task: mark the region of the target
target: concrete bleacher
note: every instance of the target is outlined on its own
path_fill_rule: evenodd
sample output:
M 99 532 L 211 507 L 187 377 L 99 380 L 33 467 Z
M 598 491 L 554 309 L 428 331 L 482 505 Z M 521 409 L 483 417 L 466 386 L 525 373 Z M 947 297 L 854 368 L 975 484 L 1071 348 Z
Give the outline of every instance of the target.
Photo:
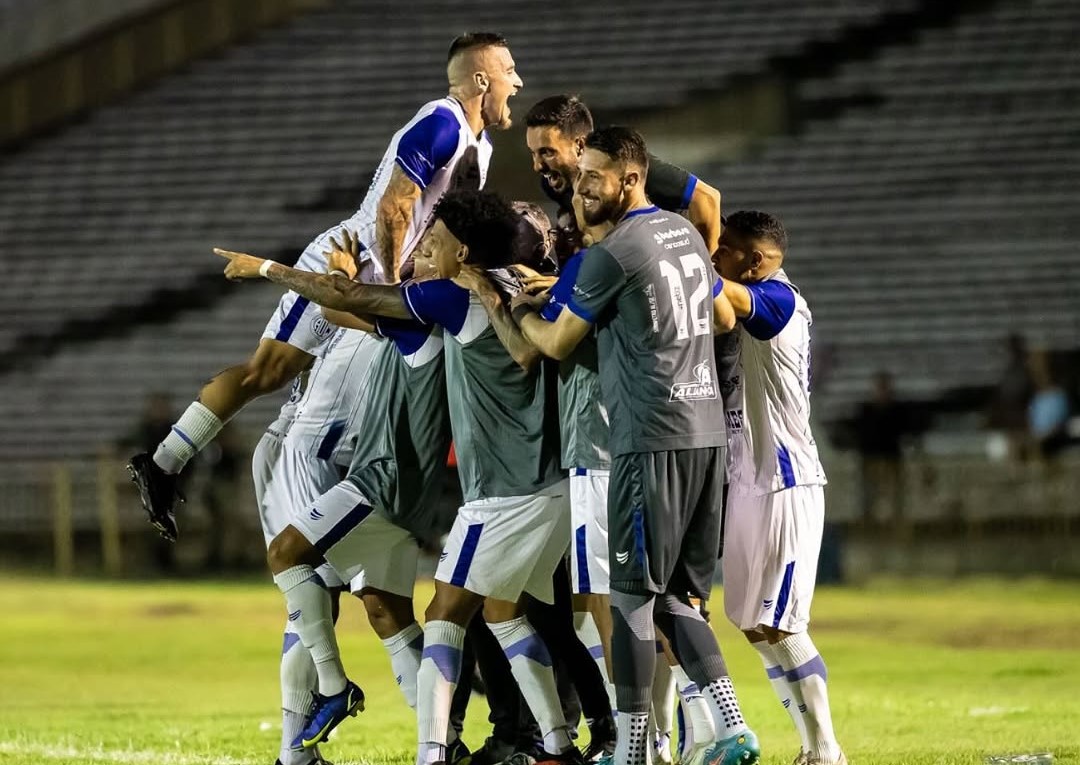
M 853 98 L 871 102 L 809 124 L 798 134 L 768 141 L 758 155 L 704 173 L 723 190 L 726 209 L 762 208 L 781 214 L 793 239 L 787 271 L 803 288 L 814 310 L 816 341 L 830 345 L 836 364 L 820 402 L 829 416 L 840 416 L 870 390 L 869 377 L 879 368 L 893 372 L 903 393 L 931 397 L 953 386 L 990 384 L 1003 361 L 1001 339 L 1014 330 L 1028 335 L 1033 344 L 1059 349 L 1080 346 L 1080 196 L 1076 179 L 1080 170 L 1080 65 L 1073 38 L 1080 27 L 1080 6 L 1067 0 L 1030 0 L 964 16 L 951 27 L 927 30 L 913 41 L 886 46 L 870 60 L 853 62 L 826 76 L 801 83 L 796 94 L 804 103 Z
M 821 2 L 690 0 L 675 13 L 648 0 L 632 0 L 610 6 L 559 1 L 540 5 L 517 0 L 493 6 L 480 0 L 450 4 L 428 0 L 410 5 L 408 16 L 390 1 L 343 0 L 187 70 L 22 149 L 0 161 L 0 242 L 6 274 L 0 289 L 0 355 L 21 354 L 12 371 L 4 374 L 5 399 L 0 404 L 0 456 L 24 458 L 76 456 L 113 440 L 130 427 L 146 391 L 168 390 L 182 407 L 211 373 L 251 352 L 278 293 L 275 288 L 248 286 L 227 295 L 207 310 L 182 312 L 168 325 L 113 327 L 113 337 L 64 344 L 64 333 L 125 309 L 146 310 L 165 290 L 183 293 L 222 268 L 209 248 L 223 246 L 282 257 L 298 252 L 314 235 L 339 219 L 342 211 L 310 210 L 328 186 L 356 185 L 374 168 L 390 135 L 424 99 L 445 93 L 445 51 L 452 36 L 468 29 L 497 29 L 509 38 L 527 89 L 513 105 L 520 116 L 534 99 L 563 89 L 578 92 L 598 107 L 630 108 L 680 103 L 699 91 L 720 89 L 731 77 L 765 71 L 771 60 L 838 37 L 897 9 L 911 8 L 914 0 L 829 0 Z M 269 421 L 281 397 L 273 396 L 253 405 L 241 421 L 255 428 Z M 38 353 L 35 338 L 60 338 L 60 352 L 47 357 Z

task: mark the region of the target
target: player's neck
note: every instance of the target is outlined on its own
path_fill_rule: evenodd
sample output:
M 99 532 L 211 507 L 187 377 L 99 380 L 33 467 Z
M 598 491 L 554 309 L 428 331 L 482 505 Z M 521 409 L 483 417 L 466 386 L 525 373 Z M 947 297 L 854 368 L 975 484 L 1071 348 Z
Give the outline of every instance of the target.
M 634 215 L 636 212 L 647 209 L 652 208 L 653 204 L 643 195 L 632 197 L 628 207 L 621 217 L 616 221 L 619 223 Z
M 476 137 L 479 137 L 486 127 L 483 117 L 482 110 L 483 96 L 481 95 L 471 98 L 464 97 L 460 92 L 452 87 L 448 96 L 454 100 L 457 101 L 463 112 L 470 129 Z

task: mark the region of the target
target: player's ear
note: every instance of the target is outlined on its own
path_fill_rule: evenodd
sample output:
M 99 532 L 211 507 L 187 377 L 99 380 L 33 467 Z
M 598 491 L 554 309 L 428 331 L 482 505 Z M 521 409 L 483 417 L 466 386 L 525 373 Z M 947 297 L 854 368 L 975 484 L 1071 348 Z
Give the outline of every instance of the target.
M 640 182 L 641 176 L 639 172 L 635 170 L 629 170 L 624 177 L 624 186 L 628 189 L 634 189 Z
M 760 249 L 753 249 L 751 252 L 749 262 L 750 268 L 755 272 L 759 270 L 765 261 L 765 255 Z
M 585 137 L 581 137 L 574 139 L 575 152 L 576 156 L 580 157 L 583 153 L 585 146 Z
M 486 72 L 480 71 L 474 73 L 474 82 L 481 93 L 486 93 L 490 86 L 490 80 Z
M 468 257 L 468 247 L 462 243 L 461 247 L 456 256 L 456 261 L 463 263 L 467 261 Z

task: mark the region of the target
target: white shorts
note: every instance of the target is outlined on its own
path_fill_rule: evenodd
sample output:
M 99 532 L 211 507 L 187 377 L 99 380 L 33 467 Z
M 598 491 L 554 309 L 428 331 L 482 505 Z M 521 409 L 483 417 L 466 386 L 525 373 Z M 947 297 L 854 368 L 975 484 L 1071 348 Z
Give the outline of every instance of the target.
M 564 480 L 533 495 L 489 498 L 466 503 L 458 512 L 441 555 L 435 578 L 482 596 L 516 603 L 525 592 L 546 603 L 554 603 L 552 578 L 556 568 L 565 557 L 570 541 L 570 508 L 568 483 Z
M 275 311 L 269 320 L 262 335 L 262 339 L 271 339 L 287 343 L 316 357 L 322 357 L 329 340 L 338 328 L 323 317 L 320 306 L 290 290 L 282 296 Z M 330 249 L 329 239 L 333 237 L 340 243 L 342 239 L 341 232 L 347 229 L 351 231 L 355 226 L 346 226 L 347 221 L 332 227 L 315 238 L 305 249 L 298 260 L 296 267 L 303 269 L 307 263 L 325 264 L 326 258 L 323 253 Z M 360 281 L 379 281 L 374 262 L 369 259 L 362 266 Z
M 609 476 L 611 471 L 577 468 L 570 471 L 569 483 L 573 538 L 571 549 L 571 567 L 572 591 L 576 594 L 593 594 L 606 595 L 610 593 L 608 550 L 607 507 Z
M 734 489 L 729 492 L 724 530 L 724 549 L 722 563 L 725 612 L 729 619 L 742 630 L 755 629 L 762 625 L 793 633 L 806 631 L 809 621 L 824 523 L 824 494 L 822 486 L 799 486 L 763 495 L 743 494 Z
M 420 546 L 410 533 L 373 511 L 370 503 L 355 485 L 344 479 L 306 505 L 303 512 L 295 515 L 291 522 L 324 556 L 327 561 L 345 579 L 350 581 L 350 589 L 355 593 L 368 587 L 411 598 L 416 577 Z
M 256 500 L 266 546 L 290 524 L 295 526 L 294 515 L 339 481 L 338 469 L 330 462 L 313 457 L 283 445 L 284 435 L 274 427 L 280 424 L 276 422 L 261 438 L 252 456 L 252 468 Z M 328 587 L 341 587 L 344 581 L 328 564 L 318 567 L 318 572 Z

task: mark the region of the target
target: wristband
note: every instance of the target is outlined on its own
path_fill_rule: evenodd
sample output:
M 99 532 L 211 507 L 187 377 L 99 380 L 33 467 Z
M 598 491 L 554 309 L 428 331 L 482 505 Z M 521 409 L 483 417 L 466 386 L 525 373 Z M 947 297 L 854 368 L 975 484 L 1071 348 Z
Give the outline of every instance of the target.
M 270 268 L 275 262 L 271 260 L 264 260 L 259 268 L 259 274 L 264 278 L 269 278 L 268 272 Z
M 512 309 L 511 314 L 515 323 L 520 325 L 526 315 L 535 313 L 534 309 L 526 303 L 522 303 Z
M 328 275 L 335 276 L 335 275 L 344 277 L 347 279 L 349 278 L 348 273 L 340 269 L 334 269 L 330 271 L 329 270 Z

